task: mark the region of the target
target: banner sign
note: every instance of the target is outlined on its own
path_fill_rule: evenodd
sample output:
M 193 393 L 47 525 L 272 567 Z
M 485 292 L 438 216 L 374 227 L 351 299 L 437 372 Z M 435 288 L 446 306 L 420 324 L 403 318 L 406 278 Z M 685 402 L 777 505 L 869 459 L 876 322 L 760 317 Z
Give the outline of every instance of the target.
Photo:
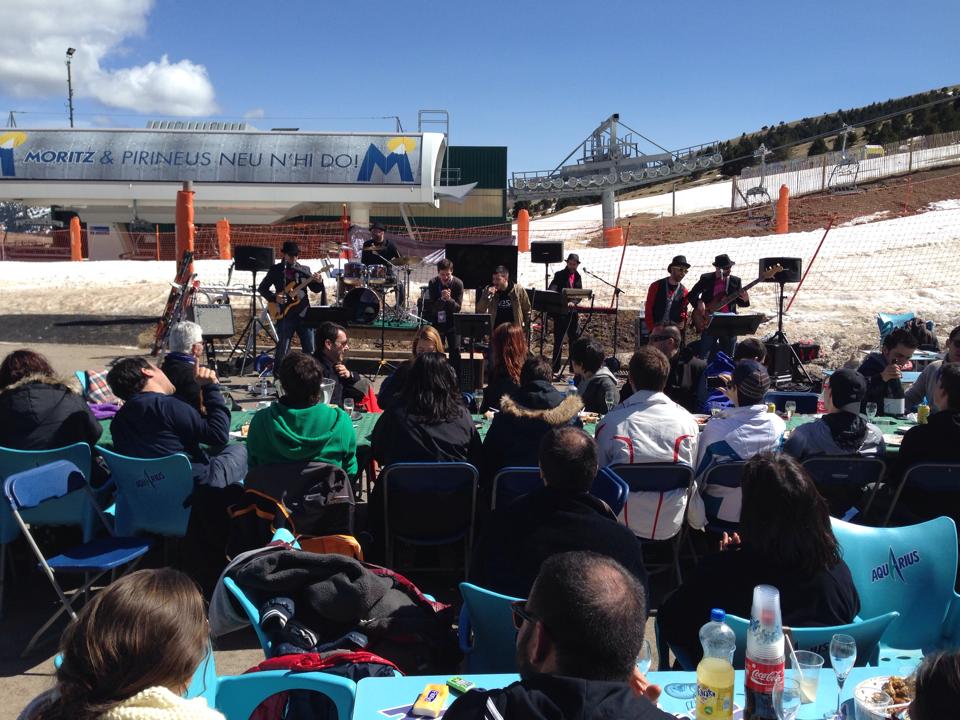
M 0 130 L 0 180 L 181 182 L 334 184 L 339 185 L 415 185 L 419 183 L 423 137 L 419 135 L 390 135 L 228 132 L 97 130 Z

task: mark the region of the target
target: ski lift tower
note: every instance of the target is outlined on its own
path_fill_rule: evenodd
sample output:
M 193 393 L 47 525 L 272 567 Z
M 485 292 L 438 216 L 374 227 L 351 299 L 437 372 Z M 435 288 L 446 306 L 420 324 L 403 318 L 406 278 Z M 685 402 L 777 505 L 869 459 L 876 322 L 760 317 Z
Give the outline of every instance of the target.
M 722 166 L 723 159 L 716 142 L 693 146 L 676 150 L 668 150 L 620 121 L 616 112 L 605 120 L 553 170 L 543 171 L 512 172 L 510 190 L 514 199 L 534 202 L 539 200 L 602 195 L 603 230 L 615 227 L 615 197 L 617 192 L 688 176 L 697 170 Z M 640 148 L 641 141 L 656 149 L 651 153 L 643 152 Z

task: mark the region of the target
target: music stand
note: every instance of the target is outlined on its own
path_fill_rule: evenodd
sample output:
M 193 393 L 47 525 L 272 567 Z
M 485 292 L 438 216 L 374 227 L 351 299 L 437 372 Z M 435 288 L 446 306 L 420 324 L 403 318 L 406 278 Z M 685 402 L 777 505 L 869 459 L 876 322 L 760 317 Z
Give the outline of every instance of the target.
M 755 334 L 764 317 L 759 314 L 714 313 L 708 325 L 703 332 L 717 337 L 734 337 L 744 335 L 751 335 Z
M 491 319 L 488 313 L 453 313 L 453 320 L 456 333 L 465 340 L 470 338 L 470 355 L 468 361 L 470 363 L 474 362 L 475 340 L 491 334 Z M 474 382 L 474 390 L 478 386 L 474 375 Z

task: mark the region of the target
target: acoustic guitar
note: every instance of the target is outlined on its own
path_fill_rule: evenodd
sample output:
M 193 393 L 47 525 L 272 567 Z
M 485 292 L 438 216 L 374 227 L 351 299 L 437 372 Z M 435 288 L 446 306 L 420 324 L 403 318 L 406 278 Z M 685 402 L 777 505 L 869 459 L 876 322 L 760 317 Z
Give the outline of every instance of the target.
M 297 307 L 301 304 L 302 299 L 299 295 L 300 291 L 307 287 L 312 282 L 319 281 L 312 274 L 298 284 L 294 280 L 287 284 L 283 291 L 277 294 L 287 297 L 287 301 L 281 305 L 273 301 L 268 302 L 267 306 L 269 314 L 275 323 L 284 318 L 293 308 Z
M 779 263 L 766 270 L 756 279 L 741 289 L 721 297 L 712 299 L 707 305 L 699 301 L 692 314 L 692 322 L 697 331 L 702 333 L 708 326 L 714 313 L 735 300 L 742 292 L 746 292 L 760 282 L 770 279 L 784 269 Z

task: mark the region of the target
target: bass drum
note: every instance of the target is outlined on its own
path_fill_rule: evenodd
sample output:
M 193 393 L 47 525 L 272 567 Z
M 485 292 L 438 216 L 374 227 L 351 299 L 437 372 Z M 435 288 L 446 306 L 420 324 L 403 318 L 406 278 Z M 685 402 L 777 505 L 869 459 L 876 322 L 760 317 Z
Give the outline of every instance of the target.
M 367 288 L 357 287 L 347 292 L 343 299 L 343 306 L 346 315 L 347 321 L 362 324 L 372 324 L 380 314 L 380 301 L 376 293 Z

